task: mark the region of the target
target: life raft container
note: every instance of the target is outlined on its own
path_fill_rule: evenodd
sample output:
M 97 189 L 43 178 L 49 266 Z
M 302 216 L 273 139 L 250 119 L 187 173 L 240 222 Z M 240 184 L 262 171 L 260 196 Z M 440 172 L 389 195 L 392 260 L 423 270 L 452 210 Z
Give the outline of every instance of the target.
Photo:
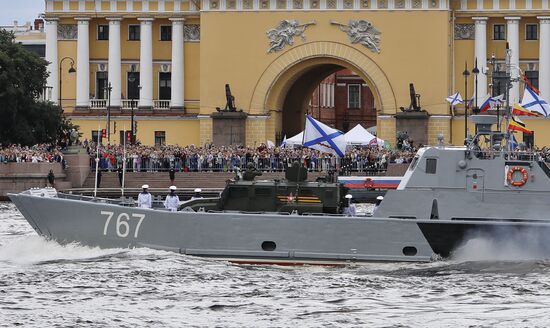
M 529 176 L 527 170 L 522 167 L 516 166 L 514 166 L 508 170 L 507 177 L 508 182 L 513 186 L 518 187 L 520 187 L 526 184 L 528 180 Z M 515 172 L 520 172 L 522 176 L 523 177 L 519 180 L 515 180 L 514 181 L 513 176 Z

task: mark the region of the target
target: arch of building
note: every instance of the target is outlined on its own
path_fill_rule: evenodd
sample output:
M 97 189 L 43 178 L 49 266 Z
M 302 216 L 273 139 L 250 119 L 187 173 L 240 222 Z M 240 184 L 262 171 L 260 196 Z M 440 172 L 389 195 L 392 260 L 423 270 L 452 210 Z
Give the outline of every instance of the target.
M 388 116 L 396 113 L 397 104 L 395 95 L 390 82 L 384 72 L 370 56 L 354 47 L 336 42 L 321 41 L 305 43 L 278 55 L 264 71 L 256 85 L 249 106 L 249 113 L 255 115 L 270 115 L 266 127 L 266 136 L 273 137 L 276 131 L 284 131 L 288 133 L 293 133 L 302 129 L 305 118 L 303 114 L 313 91 L 325 77 L 343 68 L 350 69 L 360 76 L 373 92 L 378 115 L 377 124 L 380 128 L 380 117 Z M 389 138 L 394 139 L 395 127 L 387 129 Z M 387 125 L 395 125 L 392 119 Z

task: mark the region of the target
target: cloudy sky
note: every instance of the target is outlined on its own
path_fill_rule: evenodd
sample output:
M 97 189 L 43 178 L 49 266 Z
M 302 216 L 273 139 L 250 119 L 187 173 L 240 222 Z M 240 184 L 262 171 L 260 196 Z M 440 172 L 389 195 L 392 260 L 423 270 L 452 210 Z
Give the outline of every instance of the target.
M 2 10 L 0 10 L 0 25 L 12 25 L 14 20 L 18 20 L 19 24 L 23 24 L 28 21 L 33 21 L 38 15 L 44 11 L 45 5 L 44 0 L 0 0 L 0 4 L 2 5 Z

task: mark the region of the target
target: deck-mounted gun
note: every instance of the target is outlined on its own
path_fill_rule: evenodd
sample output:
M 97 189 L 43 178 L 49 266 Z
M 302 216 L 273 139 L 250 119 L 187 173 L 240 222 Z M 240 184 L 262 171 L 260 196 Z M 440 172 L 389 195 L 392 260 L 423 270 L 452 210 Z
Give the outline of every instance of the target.
M 421 111 L 420 100 L 421 95 L 416 93 L 415 91 L 414 84 L 410 82 L 410 96 L 411 102 L 408 108 L 400 107 L 401 111 L 405 112 L 420 111 Z

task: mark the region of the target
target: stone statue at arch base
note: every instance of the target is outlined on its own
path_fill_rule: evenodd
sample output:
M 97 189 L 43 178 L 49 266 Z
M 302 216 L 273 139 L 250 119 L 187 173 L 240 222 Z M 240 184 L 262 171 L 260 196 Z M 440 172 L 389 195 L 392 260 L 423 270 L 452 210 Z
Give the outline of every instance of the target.
M 217 107 L 216 112 L 212 112 L 211 116 L 213 123 L 213 144 L 220 146 L 237 145 L 245 145 L 246 141 L 246 121 L 248 114 L 240 110 L 238 110 L 235 104 L 235 97 L 231 94 L 231 90 L 229 84 L 225 84 L 226 104 L 224 108 Z
M 421 145 L 426 145 L 428 142 L 428 131 L 429 113 L 426 111 L 421 109 L 420 102 L 420 95 L 415 92 L 414 84 L 410 82 L 410 97 L 411 101 L 408 108 L 401 107 L 401 112 L 395 113 L 396 125 L 396 130 L 407 134 L 409 138 L 413 140 L 415 146 Z

